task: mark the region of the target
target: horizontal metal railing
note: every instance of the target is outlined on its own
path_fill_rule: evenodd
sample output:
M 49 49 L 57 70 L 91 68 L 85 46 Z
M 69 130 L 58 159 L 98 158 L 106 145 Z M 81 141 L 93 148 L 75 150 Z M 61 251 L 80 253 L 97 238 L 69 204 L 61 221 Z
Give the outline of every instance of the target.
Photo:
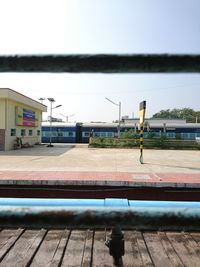
M 126 199 L 108 199 L 102 200 L 90 199 L 86 200 L 60 199 L 4 199 L 0 199 L 0 227 L 12 227 L 51 228 L 62 228 L 71 227 L 86 228 L 90 227 L 101 228 L 109 228 L 118 226 L 124 229 L 151 230 L 200 230 L 200 202 L 187 202 L 135 201 L 129 201 Z
M 187 72 L 192 73 L 200 73 L 200 55 L 163 54 L 119 54 L 75 55 L 54 55 L 0 55 L 0 72 L 51 72 L 56 73 L 67 72 L 80 73 L 78 72 L 89 73 L 183 73 Z

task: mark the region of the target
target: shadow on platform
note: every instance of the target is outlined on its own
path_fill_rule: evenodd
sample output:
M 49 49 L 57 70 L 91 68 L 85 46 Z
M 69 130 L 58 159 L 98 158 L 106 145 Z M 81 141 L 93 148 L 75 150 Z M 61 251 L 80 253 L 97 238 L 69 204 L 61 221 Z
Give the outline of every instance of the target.
M 193 170 L 200 171 L 200 168 L 188 166 L 182 166 L 172 165 L 162 164 L 147 162 L 143 163 L 146 164 L 148 164 L 156 166 L 166 167 L 173 168 L 174 167 L 175 168 L 188 169 Z
M 53 147 L 48 147 L 48 144 L 43 144 L 41 145 L 36 145 L 33 147 L 17 149 L 18 150 L 4 151 L 0 151 L 0 155 L 6 156 L 58 156 L 63 154 L 67 152 L 75 147 L 75 145 L 71 144 L 53 144 Z

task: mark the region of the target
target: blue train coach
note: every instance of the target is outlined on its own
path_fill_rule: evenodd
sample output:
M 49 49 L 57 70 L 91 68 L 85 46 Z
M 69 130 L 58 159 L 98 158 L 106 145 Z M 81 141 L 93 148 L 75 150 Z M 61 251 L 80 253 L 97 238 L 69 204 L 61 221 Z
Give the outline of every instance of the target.
M 116 137 L 118 136 L 118 123 L 74 123 L 56 122 L 52 122 L 52 127 L 50 128 L 50 122 L 42 122 L 42 143 L 50 143 L 50 135 L 52 139 L 52 143 L 88 143 L 91 135 L 94 137 L 101 137 L 105 138 Z M 195 140 L 196 138 L 200 138 L 200 123 L 193 124 L 195 123 L 163 123 L 165 124 L 157 123 L 152 123 L 145 127 L 144 132 L 144 138 L 148 138 L 149 132 L 153 133 L 155 138 L 161 137 L 163 133 L 170 139 L 175 139 L 179 138 L 185 140 Z M 139 124 L 129 124 L 121 123 L 120 128 L 121 136 L 124 131 L 132 130 L 138 133 L 139 131 Z
M 51 135 L 52 143 L 76 143 L 76 123 L 68 123 L 52 122 L 52 127 L 50 127 L 50 123 L 48 122 L 43 122 L 42 125 L 42 142 L 45 143 L 49 143 L 50 141 L 50 137 Z

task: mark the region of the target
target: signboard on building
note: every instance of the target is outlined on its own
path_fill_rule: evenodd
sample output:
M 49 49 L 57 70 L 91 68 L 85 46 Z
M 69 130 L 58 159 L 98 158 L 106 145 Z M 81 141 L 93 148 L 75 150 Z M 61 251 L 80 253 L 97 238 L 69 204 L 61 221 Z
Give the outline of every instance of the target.
M 20 107 L 16 107 L 16 125 L 20 126 L 33 127 L 37 127 L 38 125 L 38 120 L 37 113 L 31 110 Z

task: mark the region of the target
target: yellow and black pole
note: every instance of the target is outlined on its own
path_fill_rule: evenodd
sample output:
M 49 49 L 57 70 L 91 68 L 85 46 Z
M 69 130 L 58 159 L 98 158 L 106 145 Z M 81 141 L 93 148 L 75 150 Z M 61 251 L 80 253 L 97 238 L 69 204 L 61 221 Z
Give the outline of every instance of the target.
M 143 139 L 144 123 L 145 118 L 146 106 L 146 101 L 142 101 L 144 102 L 141 102 L 139 107 L 140 117 L 140 162 L 141 164 L 145 163 L 143 161 Z

